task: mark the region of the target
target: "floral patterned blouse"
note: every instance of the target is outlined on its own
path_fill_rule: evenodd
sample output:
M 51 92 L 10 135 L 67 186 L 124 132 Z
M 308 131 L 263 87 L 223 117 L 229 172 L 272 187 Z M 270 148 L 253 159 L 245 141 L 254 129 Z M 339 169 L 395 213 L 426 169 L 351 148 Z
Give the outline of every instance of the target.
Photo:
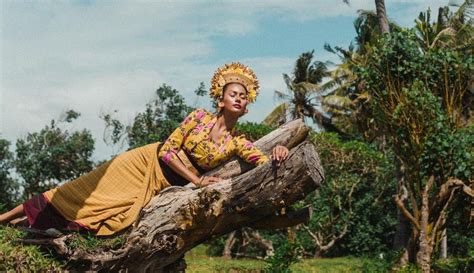
M 217 120 L 217 116 L 203 109 L 197 109 L 189 114 L 175 131 L 169 137 L 163 144 L 158 155 L 160 159 L 167 163 L 172 160 L 177 159 L 177 154 L 180 149 L 184 149 L 187 154 L 192 157 L 197 164 L 204 170 L 210 170 L 230 159 L 233 155 L 237 155 L 249 163 L 257 165 L 263 164 L 269 160 L 252 142 L 246 139 L 243 135 L 237 136 L 234 128 L 231 132 L 227 132 L 217 143 L 210 138 L 210 133 Z

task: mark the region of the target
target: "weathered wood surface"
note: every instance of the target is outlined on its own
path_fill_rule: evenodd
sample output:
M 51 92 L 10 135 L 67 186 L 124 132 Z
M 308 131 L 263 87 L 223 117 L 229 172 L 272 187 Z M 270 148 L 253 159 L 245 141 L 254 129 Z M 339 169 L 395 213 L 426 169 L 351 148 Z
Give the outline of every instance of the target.
M 137 222 L 125 236 L 126 242 L 118 249 L 93 251 L 89 250 L 69 249 L 67 243 L 71 234 L 48 240 L 47 244 L 52 245 L 60 255 L 64 255 L 69 262 L 69 269 L 144 272 L 161 272 L 165 266 L 176 265 L 187 251 L 209 239 L 246 226 L 257 228 L 280 228 L 294 225 L 308 220 L 310 216 L 310 208 L 304 208 L 298 211 L 289 210 L 288 206 L 301 199 L 319 187 L 324 179 L 324 174 L 317 154 L 311 142 L 305 141 L 290 150 L 289 158 L 278 167 L 274 163 L 269 162 L 240 175 L 207 187 L 195 189 L 187 187 L 169 187 L 160 192 L 143 210 Z M 302 136 L 306 137 L 307 133 L 300 123 L 293 132 L 283 130 L 281 136 L 270 134 L 256 143 L 263 150 L 267 152 L 277 143 L 291 147 L 302 140 Z M 227 164 L 241 164 L 236 161 Z

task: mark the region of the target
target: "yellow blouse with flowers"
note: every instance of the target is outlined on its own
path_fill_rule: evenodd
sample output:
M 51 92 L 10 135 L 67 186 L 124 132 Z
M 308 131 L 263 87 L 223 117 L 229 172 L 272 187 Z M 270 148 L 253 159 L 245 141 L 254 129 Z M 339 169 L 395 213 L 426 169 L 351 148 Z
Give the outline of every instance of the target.
M 252 142 L 246 139 L 243 135 L 237 136 L 234 128 L 231 132 L 227 132 L 217 143 L 210 137 L 210 133 L 217 120 L 217 116 L 203 109 L 197 109 L 187 116 L 181 124 L 169 137 L 165 142 L 159 152 L 159 157 L 167 164 L 170 160 L 177 159 L 179 150 L 183 149 L 190 156 L 191 156 L 198 165 L 205 170 L 210 170 L 228 160 L 232 155 L 237 155 L 249 163 L 258 165 L 266 162 L 270 159 L 254 146 Z

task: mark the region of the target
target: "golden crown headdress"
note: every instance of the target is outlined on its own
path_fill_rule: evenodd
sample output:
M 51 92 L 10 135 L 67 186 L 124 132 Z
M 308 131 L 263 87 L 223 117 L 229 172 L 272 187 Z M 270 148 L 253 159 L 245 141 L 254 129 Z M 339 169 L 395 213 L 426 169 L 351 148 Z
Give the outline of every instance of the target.
M 223 88 L 226 84 L 233 83 L 237 83 L 241 84 L 246 88 L 247 92 L 248 102 L 250 103 L 254 102 L 258 94 L 259 90 L 259 83 L 257 78 L 254 72 L 248 67 L 238 62 L 232 62 L 234 63 L 227 64 L 217 69 L 211 81 L 210 95 L 213 99 L 217 101 L 221 99 L 223 94 Z

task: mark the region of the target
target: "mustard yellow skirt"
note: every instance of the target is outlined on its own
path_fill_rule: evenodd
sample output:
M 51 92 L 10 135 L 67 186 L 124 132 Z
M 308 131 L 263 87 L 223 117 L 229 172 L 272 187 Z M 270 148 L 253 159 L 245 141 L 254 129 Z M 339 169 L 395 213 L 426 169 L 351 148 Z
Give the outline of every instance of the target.
M 163 175 L 157 157 L 157 149 L 160 143 L 154 143 L 122 153 L 89 173 L 42 194 L 51 204 L 66 220 L 74 222 L 90 230 L 96 231 L 98 235 L 111 235 L 131 225 L 137 218 L 141 210 L 151 199 L 157 193 L 170 185 Z

